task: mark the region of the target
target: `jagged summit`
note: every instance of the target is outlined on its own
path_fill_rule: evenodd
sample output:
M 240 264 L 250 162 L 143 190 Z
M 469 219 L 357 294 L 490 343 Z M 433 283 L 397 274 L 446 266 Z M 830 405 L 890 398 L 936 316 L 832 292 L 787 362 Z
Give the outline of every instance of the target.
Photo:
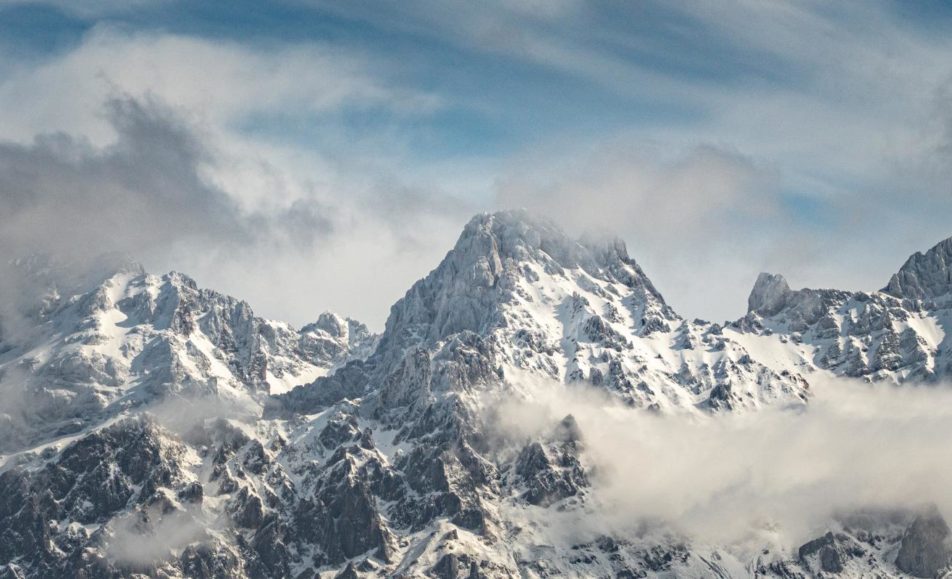
M 382 345 L 389 347 L 396 342 L 404 346 L 421 341 L 434 342 L 461 331 L 470 331 L 484 334 L 497 327 L 514 324 L 514 320 L 508 319 L 502 306 L 526 300 L 527 286 L 565 287 L 566 283 L 593 287 L 597 283 L 619 284 L 632 294 L 627 305 L 637 309 L 641 326 L 660 327 L 664 321 L 680 320 L 635 261 L 628 256 L 624 243 L 618 239 L 605 242 L 573 239 L 553 223 L 532 217 L 525 210 L 478 214 L 465 227 L 455 246 L 429 275 L 415 284 L 393 307 L 386 325 Z
M 940 242 L 925 252 L 917 252 L 909 257 L 897 273 L 893 274 L 888 283 L 880 292 L 896 298 L 915 300 L 933 300 L 952 293 L 952 237 Z M 800 302 L 804 296 L 817 296 L 821 294 L 838 295 L 846 295 L 847 292 L 835 290 L 820 290 L 810 289 L 792 290 L 781 274 L 760 273 L 748 298 L 748 312 L 768 317 L 776 314 L 782 310 Z M 872 300 L 877 293 L 855 292 L 864 296 L 864 301 Z
M 787 282 L 783 276 L 778 274 L 772 274 L 764 272 L 759 275 L 748 298 L 748 312 L 752 312 L 767 316 L 771 315 L 782 309 L 791 290 Z
M 100 260 L 89 275 L 67 276 L 50 260 L 35 258 L 17 264 L 29 279 L 24 289 L 37 304 L 26 304 L 17 326 L 33 325 L 1 343 L 0 351 L 0 391 L 9 402 L 0 410 L 0 452 L 24 446 L 52 433 L 70 435 L 93 423 L 173 397 L 207 397 L 254 406 L 256 400 L 310 381 L 358 356 L 368 356 L 377 338 L 361 324 L 325 313 L 318 322 L 333 330 L 297 331 L 286 324 L 256 317 L 247 302 L 198 286 L 192 278 L 174 271 L 161 276 L 146 273 L 139 264 L 126 260 Z
M 580 268 L 596 276 L 619 262 L 635 264 L 628 254 L 624 241 L 616 237 L 599 238 L 590 234 L 577 239 L 571 237 L 555 223 L 532 215 L 524 210 L 508 210 L 492 213 L 478 214 L 467 224 L 451 254 L 474 252 L 478 255 L 495 256 L 502 260 L 509 258 L 518 261 L 539 260 L 545 257 L 564 268 Z
M 347 332 L 349 319 L 346 319 L 331 312 L 322 312 L 316 321 L 306 325 L 301 328 L 301 332 L 320 330 L 336 337 L 345 336 Z
M 943 379 L 952 372 L 947 326 L 950 315 L 949 302 L 939 299 L 952 292 L 952 239 L 947 239 L 926 252 L 912 255 L 883 290 L 871 292 L 824 289 L 791 289 L 782 276 L 763 273 L 758 278 L 748 300 L 748 314 L 735 324 L 748 331 L 788 335 L 809 346 L 806 355 L 815 366 L 843 375 L 873 380 L 933 382 Z
M 945 295 L 952 291 L 952 238 L 947 238 L 924 253 L 918 252 L 911 256 L 891 279 L 883 291 L 897 297 L 918 300 L 934 299 Z
M 631 405 L 666 411 L 702 411 L 776 403 L 801 404 L 807 395 L 804 380 L 794 373 L 780 374 L 750 355 L 744 345 L 728 338 L 717 324 L 686 322 L 671 309 L 619 240 L 574 239 L 550 222 L 533 218 L 522 210 L 477 215 L 465 227 L 457 243 L 435 270 L 418 282 L 393 307 L 377 349 L 363 367 L 355 367 L 295 390 L 281 399 L 280 406 L 295 411 L 313 411 L 346 398 L 379 397 L 381 407 L 391 409 L 401 404 L 420 409 L 440 396 L 476 390 L 504 391 L 518 381 L 510 378 L 527 372 L 545 380 L 569 383 L 584 382 L 612 392 Z

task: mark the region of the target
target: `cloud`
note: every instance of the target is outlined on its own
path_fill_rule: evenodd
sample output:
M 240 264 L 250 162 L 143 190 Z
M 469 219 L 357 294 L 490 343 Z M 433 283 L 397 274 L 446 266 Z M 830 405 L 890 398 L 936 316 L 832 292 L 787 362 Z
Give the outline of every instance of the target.
M 157 508 L 149 509 L 149 516 L 136 513 L 119 517 L 110 522 L 110 533 L 106 549 L 106 556 L 113 561 L 125 564 L 135 564 L 147 566 L 167 560 L 174 551 L 178 551 L 192 543 L 209 540 L 209 535 L 205 524 L 186 512 L 173 512 L 162 517 Z M 153 521 L 149 518 L 158 519 Z
M 405 35 L 422 35 L 504 72 L 489 76 L 504 88 L 479 100 L 490 121 L 511 123 L 525 144 L 501 163 L 499 205 L 524 205 L 572 215 L 567 224 L 598 222 L 599 228 L 616 228 L 677 308 L 685 315 L 719 319 L 741 316 L 746 292 L 761 269 L 781 270 L 798 285 L 872 290 L 881 286 L 908 255 L 952 234 L 942 216 L 951 211 L 942 118 L 950 78 L 949 41 L 920 16 L 889 2 L 831 7 L 793 0 L 764 4 L 744 2 L 714 8 L 687 2 L 648 2 L 610 7 L 566 1 L 551 11 L 534 10 L 532 2 L 503 2 L 486 4 L 409 2 L 390 12 L 362 2 L 333 5 L 311 2 L 321 9 Z M 711 168 L 711 182 L 695 179 L 699 195 L 686 195 L 681 188 L 689 186 L 690 164 L 704 149 L 716 151 L 723 162 Z M 567 210 L 563 200 L 574 195 L 577 201 Z M 469 94 L 443 97 L 471 102 Z M 711 219 L 697 219 L 709 206 Z M 649 192 L 646 178 L 658 182 Z M 592 214 L 609 206 L 598 220 Z
M 576 229 L 601 229 L 635 234 L 637 239 L 662 245 L 681 240 L 696 245 L 706 237 L 725 233 L 747 221 L 769 219 L 779 211 L 778 190 L 770 171 L 738 153 L 709 145 L 695 147 L 674 158 L 668 158 L 656 147 L 634 147 L 623 141 L 610 141 L 590 149 L 581 147 L 568 154 L 564 151 L 547 152 L 515 164 L 515 171 L 497 183 L 497 203 L 506 207 L 525 207 L 550 216 Z
M 682 314 L 700 316 L 739 316 L 751 282 L 765 258 L 765 252 L 778 241 L 773 227 L 783 226 L 790 233 L 778 176 L 773 169 L 735 151 L 705 144 L 672 154 L 666 146 L 633 146 L 621 138 L 587 148 L 576 146 L 546 151 L 512 163 L 509 174 L 496 182 L 497 204 L 503 207 L 523 207 L 551 217 L 575 232 L 590 231 L 614 233 L 627 240 L 631 255 L 642 264 L 663 293 Z M 759 239 L 757 244 L 750 244 L 751 236 Z
M 261 409 L 250 398 L 229 398 L 225 396 L 217 395 L 215 396 L 192 396 L 185 398 L 170 396 L 148 406 L 147 411 L 154 420 L 163 427 L 181 438 L 185 438 L 214 420 L 231 420 L 252 425 L 261 415 Z
M 270 189 L 275 195 L 264 201 L 251 200 L 226 187 L 234 181 L 215 177 L 235 166 L 254 173 L 255 158 L 217 149 L 212 140 L 162 102 L 119 97 L 106 101 L 106 117 L 118 136 L 113 143 L 99 148 L 80 138 L 62 134 L 42 135 L 29 145 L 0 142 L 0 241 L 10 258 L 44 252 L 80 271 L 102 253 L 117 252 L 134 257 L 155 272 L 178 268 L 196 277 L 203 284 L 247 299 L 263 314 L 303 324 L 325 309 L 338 309 L 381 326 L 388 306 L 438 260 L 455 237 L 471 210 L 463 204 L 443 199 L 423 189 L 402 185 L 396 176 L 385 185 L 382 178 L 369 180 L 367 185 L 321 190 L 285 167 L 266 168 L 277 181 L 289 181 L 288 190 Z M 22 312 L 22 296 L 36 292 L 19 288 L 13 282 L 0 284 L 9 328 L 12 303 Z M 354 288 L 374 288 L 374 292 L 356 292 Z
M 472 210 L 431 183 L 399 168 L 406 164 L 397 148 L 383 143 L 362 143 L 345 133 L 331 138 L 347 140 L 356 148 L 347 155 L 324 154 L 319 148 L 277 142 L 254 128 L 259 118 L 307 120 L 321 126 L 333 126 L 347 113 L 384 110 L 397 117 L 425 114 L 439 106 L 438 99 L 421 91 L 401 88 L 359 55 L 313 43 L 256 47 L 167 34 L 133 33 L 99 25 L 74 49 L 40 64 L 16 68 L 0 82 L 0 169 L 0 240 L 11 256 L 40 252 L 54 255 L 64 264 L 114 250 L 132 256 L 156 272 L 177 268 L 194 276 L 203 284 L 247 299 L 265 315 L 304 324 L 326 308 L 361 317 L 379 327 L 390 304 L 446 250 L 434 244 L 434 230 L 446 244 Z M 375 285 L 381 294 L 357 296 L 354 286 Z M 373 271 L 388 275 L 382 281 Z
M 816 383 L 816 397 L 802 413 L 775 409 L 751 413 L 709 417 L 659 416 L 619 405 L 603 393 L 555 384 L 536 384 L 527 399 L 510 399 L 494 409 L 496 424 L 514 440 L 526 440 L 547 432 L 568 413 L 578 421 L 584 444 L 583 459 L 592 469 L 592 514 L 580 523 L 594 533 L 631 527 L 647 521 L 662 521 L 687 535 L 706 542 L 736 543 L 772 527 L 785 548 L 793 548 L 826 531 L 834 516 L 862 509 L 916 508 L 934 502 L 948 517 L 952 512 L 948 489 L 952 481 L 952 452 L 946 443 L 952 433 L 952 390 L 948 387 L 899 388 L 832 379 Z
M 435 95 L 385 82 L 384 74 L 360 55 L 317 43 L 269 46 L 253 46 L 180 35 L 129 31 L 109 25 L 98 25 L 91 30 L 77 47 L 56 58 L 13 66 L 0 86 L 0 106 L 4 108 L 2 137 L 26 142 L 38 133 L 56 131 L 83 135 L 99 146 L 115 136 L 115 126 L 100 114 L 101 104 L 117 92 L 138 100 L 154 97 L 188 115 L 211 131 L 251 120 L 257 115 L 273 114 L 302 116 L 379 107 L 399 113 L 427 112 L 440 105 Z
M 305 252 L 334 231 L 333 212 L 314 198 L 297 199 L 285 207 L 266 212 L 245 210 L 232 195 L 212 184 L 203 173 L 206 166 L 217 162 L 216 152 L 170 108 L 158 101 L 116 97 L 105 102 L 106 117 L 118 136 L 113 143 L 101 148 L 67 134 L 40 135 L 31 146 L 0 142 L 0 241 L 12 258 L 36 253 L 49 255 L 66 264 L 89 264 L 104 253 L 119 253 L 146 260 L 173 251 L 208 251 L 217 255 L 260 246 L 274 251 L 296 247 Z
M 786 167 L 782 155 L 773 159 L 721 144 L 644 137 L 627 133 L 586 141 L 564 140 L 511 159 L 494 184 L 496 207 L 522 207 L 551 217 L 570 230 L 616 234 L 627 241 L 630 254 L 640 263 L 669 302 L 681 315 L 718 321 L 735 319 L 744 313 L 747 294 L 761 271 L 781 272 L 799 287 L 835 287 L 840 289 L 876 291 L 912 252 L 924 250 L 952 233 L 940 216 L 952 208 L 952 197 L 940 194 L 949 182 L 938 177 L 948 165 L 939 144 L 922 155 L 894 163 L 889 178 L 897 187 L 889 191 L 843 189 L 833 194 L 804 189 Z
M 169 108 L 154 101 L 117 97 L 106 101 L 106 117 L 118 135 L 114 143 L 98 149 L 83 139 L 63 134 L 41 135 L 30 145 L 0 142 L 0 239 L 9 259 L 43 253 L 76 271 L 92 265 L 101 254 L 116 252 L 149 262 L 176 252 L 198 251 L 221 255 L 264 245 L 275 251 L 299 246 L 305 252 L 333 231 L 332 214 L 315 199 L 299 199 L 287 207 L 275 212 L 246 212 L 231 195 L 211 184 L 202 174 L 203 166 L 215 162 L 215 155 L 194 131 Z M 6 270 L 3 306 L 16 302 L 27 291 L 14 287 L 20 267 Z
M 230 198 L 221 191 L 207 185 L 199 175 L 198 167 L 207 157 L 207 150 L 189 129 L 164 108 L 154 103 L 115 97 L 106 103 L 107 118 L 118 134 L 116 142 L 104 148 L 96 148 L 83 139 L 61 134 L 40 135 L 29 145 L 0 141 L 0 246 L 4 247 L 5 258 L 0 266 L 0 321 L 5 342 L 28 340 L 29 318 L 53 286 L 64 292 L 89 289 L 73 286 L 90 271 L 102 265 L 99 259 L 103 254 L 116 253 L 141 257 L 158 247 L 184 243 L 246 243 L 253 235 L 248 220 Z
M 85 141 L 62 134 L 42 135 L 30 146 L 7 143 L 0 144 L 0 240 L 14 255 L 27 251 L 46 252 L 71 258 L 92 257 L 107 251 L 122 251 L 134 254 L 169 240 L 185 242 L 192 238 L 227 238 L 238 243 L 253 236 L 237 205 L 225 193 L 207 185 L 199 175 L 199 167 L 209 154 L 193 134 L 158 104 L 121 98 L 107 102 L 107 118 L 118 134 L 117 142 L 99 150 Z
M 41 135 L 30 145 L 0 142 L 0 241 L 10 257 L 44 253 L 77 271 L 87 267 L 101 254 L 115 252 L 136 258 L 155 270 L 182 269 L 210 286 L 229 291 L 262 307 L 265 312 L 303 323 L 333 305 L 343 305 L 348 314 L 364 314 L 380 324 L 386 308 L 442 254 L 470 210 L 459 204 L 433 197 L 425 191 L 400 185 L 396 178 L 385 188 L 379 183 L 351 190 L 352 198 L 336 197 L 305 186 L 292 195 L 265 203 L 242 203 L 240 195 L 220 187 L 210 173 L 234 162 L 227 152 L 216 150 L 202 132 L 165 103 L 122 96 L 106 101 L 106 118 L 117 134 L 113 143 L 99 148 L 83 139 L 63 134 Z M 33 293 L 8 282 L 0 298 L 8 315 L 12 303 L 23 311 L 21 296 Z M 354 285 L 385 290 L 371 298 L 353 292 Z M 422 243 L 440 229 L 446 242 L 438 247 Z M 284 280 L 280 291 L 275 290 L 274 279 Z M 294 179 L 282 170 L 276 169 L 281 178 Z M 3 278 L 15 280 L 13 269 Z

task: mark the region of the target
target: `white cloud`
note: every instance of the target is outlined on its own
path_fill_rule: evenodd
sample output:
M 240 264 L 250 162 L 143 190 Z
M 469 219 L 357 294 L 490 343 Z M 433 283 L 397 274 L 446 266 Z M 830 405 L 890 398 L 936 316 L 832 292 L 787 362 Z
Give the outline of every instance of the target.
M 699 146 L 674 156 L 661 147 L 633 147 L 618 139 L 592 149 L 548 152 L 514 163 L 509 175 L 497 183 L 497 203 L 505 207 L 523 207 L 552 217 L 572 230 L 616 233 L 628 241 L 630 254 L 641 263 L 663 293 L 684 316 L 739 315 L 764 254 L 777 239 L 768 226 L 784 218 L 777 173 L 739 154 L 710 146 Z M 759 244 L 749 244 L 751 236 L 758 236 Z
M 155 521 L 135 513 L 117 518 L 110 522 L 110 531 L 105 556 L 116 562 L 148 567 L 169 558 L 173 552 L 179 551 L 190 544 L 208 540 L 207 524 L 183 512 L 174 512 L 163 517 L 156 509 L 152 509 L 150 515 Z
M 307 115 L 334 112 L 343 108 L 382 107 L 403 113 L 426 112 L 440 105 L 435 95 L 385 84 L 367 59 L 320 44 L 282 45 L 272 49 L 170 34 L 128 32 L 108 26 L 99 26 L 89 33 L 76 49 L 38 65 L 32 62 L 8 73 L 0 84 L 0 107 L 4 112 L 0 137 L 27 143 L 38 133 L 58 131 L 87 136 L 94 144 L 103 145 L 116 135 L 102 113 L 102 103 L 119 93 L 137 99 L 154 97 L 178 109 L 211 130 L 223 130 L 253 114 Z
M 223 187 L 210 174 L 235 166 L 253 171 L 256 156 L 236 157 L 220 153 L 169 109 L 157 103 L 118 99 L 111 102 L 109 121 L 118 133 L 114 143 L 102 148 L 62 135 L 41 138 L 32 145 L 0 144 L 0 241 L 12 257 L 41 251 L 66 261 L 86 262 L 105 252 L 122 252 L 143 261 L 151 271 L 184 270 L 206 285 L 249 300 L 262 314 L 303 324 L 327 308 L 360 317 L 379 327 L 390 305 L 444 254 L 471 210 L 426 190 L 402 187 L 396 178 L 385 187 L 374 178 L 363 184 L 329 171 L 327 176 L 339 180 L 337 187 L 309 188 L 300 176 L 280 167 L 260 172 L 261 180 L 289 181 L 289 186 L 254 192 L 255 196 Z M 18 300 L 4 294 L 4 305 Z
M 391 303 L 442 254 L 471 209 L 453 199 L 453 187 L 433 187 L 433 180 L 402 169 L 408 163 L 401 145 L 393 141 L 362 142 L 345 133 L 333 136 L 342 143 L 348 138 L 354 151 L 343 157 L 321 151 L 320 143 L 289 144 L 242 131 L 241 125 L 260 114 L 290 119 L 328 119 L 366 109 L 384 109 L 399 118 L 427 115 L 440 106 L 438 96 L 390 83 L 379 66 L 356 54 L 312 43 L 265 48 L 165 34 L 133 33 L 102 26 L 89 34 L 77 48 L 37 66 L 24 66 L 0 80 L 0 136 L 4 167 L 0 235 L 10 252 L 48 251 L 69 258 L 115 250 L 130 254 L 154 270 L 178 269 L 188 272 L 207 285 L 249 300 L 262 314 L 304 324 L 326 308 L 361 317 L 380 328 Z
M 474 54 L 560 73 L 591 83 L 590 93 L 630 101 L 634 114 L 644 107 L 643 118 L 599 131 L 555 129 L 503 163 L 496 194 L 500 206 L 523 205 L 561 217 L 564 224 L 611 228 L 629 241 L 633 256 L 641 261 L 676 308 L 688 316 L 721 319 L 741 316 L 747 292 L 760 269 L 780 270 L 795 284 L 872 290 L 881 286 L 909 254 L 952 234 L 944 217 L 952 208 L 949 185 L 948 88 L 952 73 L 950 40 L 904 18 L 888 3 L 826 5 L 793 1 L 699 6 L 694 2 L 644 3 L 607 14 L 607 8 L 568 2 L 551 11 L 533 10 L 532 3 L 492 4 L 409 2 L 390 13 L 360 2 L 321 7 L 373 25 L 430 37 Z M 581 126 L 597 122 L 602 112 L 595 104 L 587 111 L 583 94 L 577 108 Z M 705 167 L 694 158 L 705 148 L 724 153 L 718 165 Z M 558 81 L 553 80 L 552 99 L 562 102 Z
M 550 383 L 536 383 L 526 400 L 510 399 L 494 410 L 495 423 L 515 441 L 547 433 L 566 415 L 573 414 L 581 430 L 584 459 L 593 470 L 591 518 L 574 523 L 600 533 L 635 526 L 644 521 L 659 520 L 705 542 L 737 543 L 769 528 L 784 548 L 794 548 L 827 530 L 835 515 L 861 509 L 915 508 L 932 503 L 948 516 L 952 511 L 948 490 L 952 482 L 952 451 L 946 443 L 952 433 L 952 388 L 901 388 L 832 379 L 814 381 L 816 398 L 801 412 L 777 409 L 710 417 L 660 416 L 620 405 L 602 392 Z
M 572 152 L 558 151 L 519 161 L 508 178 L 503 178 L 497 183 L 498 202 L 506 206 L 529 206 L 548 213 L 573 227 L 602 228 L 611 231 L 636 231 L 639 238 L 665 244 L 681 239 L 693 241 L 716 232 L 715 227 L 727 231 L 744 220 L 766 218 L 777 211 L 775 184 L 769 170 L 736 153 L 710 146 L 699 146 L 671 159 L 656 148 L 635 148 L 622 141 L 613 141 L 588 150 L 576 146 Z

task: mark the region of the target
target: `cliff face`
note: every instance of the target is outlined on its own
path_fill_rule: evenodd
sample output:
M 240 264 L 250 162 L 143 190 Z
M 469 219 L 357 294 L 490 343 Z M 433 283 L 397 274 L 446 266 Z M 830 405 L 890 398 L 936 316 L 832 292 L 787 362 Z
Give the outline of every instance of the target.
M 884 291 L 897 297 L 913 300 L 932 300 L 946 296 L 952 291 L 952 238 L 943 241 L 924 253 L 918 252 L 910 257 L 898 272 L 892 276 Z

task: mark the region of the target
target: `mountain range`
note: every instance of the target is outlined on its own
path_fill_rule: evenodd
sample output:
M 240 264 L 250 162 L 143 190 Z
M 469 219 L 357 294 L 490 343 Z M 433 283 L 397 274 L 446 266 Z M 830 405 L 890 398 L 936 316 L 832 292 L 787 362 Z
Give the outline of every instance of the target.
M 120 260 L 67 284 L 57 275 L 55 262 L 34 257 L 10 264 L 32 290 L 20 319 L 0 326 L 0 577 L 537 577 L 560 576 L 636 577 L 937 577 L 951 570 L 950 530 L 938 509 L 884 509 L 837 515 L 809 541 L 780 549 L 769 545 L 746 551 L 681 532 L 662 521 L 632 521 L 628 528 L 555 534 L 555 522 L 593 512 L 599 503 L 599 481 L 605 476 L 590 458 L 585 422 L 567 413 L 530 436 L 517 436 L 498 426 L 498 409 L 509 400 L 531 401 L 543 388 L 597 393 L 624 408 L 669 420 L 704 421 L 720 416 L 770 411 L 809 412 L 818 383 L 836 377 L 908 387 L 939 384 L 952 376 L 952 239 L 910 257 L 878 292 L 791 289 L 781 275 L 760 274 L 750 294 L 746 316 L 726 324 L 684 319 L 672 309 L 618 239 L 568 236 L 553 223 L 516 211 L 476 215 L 441 263 L 394 304 L 382 334 L 374 335 L 364 324 L 326 312 L 302 329 L 257 317 L 244 301 L 205 289 L 183 274 L 151 275 L 136 264 Z

